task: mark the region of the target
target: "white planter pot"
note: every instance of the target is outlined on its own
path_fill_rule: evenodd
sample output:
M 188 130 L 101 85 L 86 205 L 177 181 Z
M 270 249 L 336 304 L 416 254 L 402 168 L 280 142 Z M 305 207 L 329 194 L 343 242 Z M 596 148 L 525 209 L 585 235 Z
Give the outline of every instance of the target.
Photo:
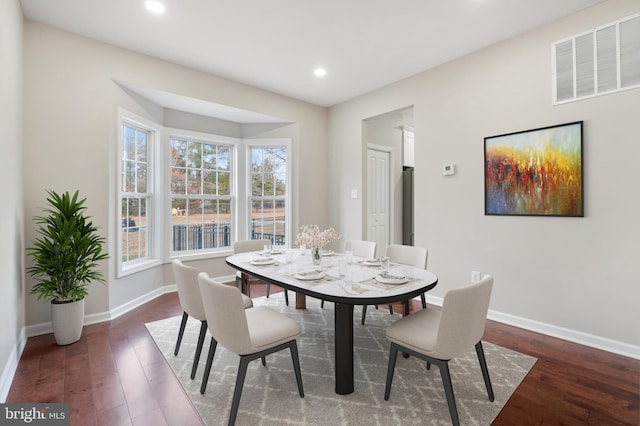
M 51 303 L 52 315 L 52 322 L 55 339 L 58 345 L 68 345 L 79 340 L 82 334 L 85 306 L 85 301 L 83 299 L 75 302 L 63 303 Z

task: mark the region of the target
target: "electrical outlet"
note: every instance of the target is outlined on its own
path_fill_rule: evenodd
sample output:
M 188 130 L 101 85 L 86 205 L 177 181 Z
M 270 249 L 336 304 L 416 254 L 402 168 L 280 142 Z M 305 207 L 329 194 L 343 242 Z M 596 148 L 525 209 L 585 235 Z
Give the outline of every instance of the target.
M 478 271 L 472 271 L 471 274 L 471 281 L 474 282 L 479 282 L 481 279 L 481 273 Z

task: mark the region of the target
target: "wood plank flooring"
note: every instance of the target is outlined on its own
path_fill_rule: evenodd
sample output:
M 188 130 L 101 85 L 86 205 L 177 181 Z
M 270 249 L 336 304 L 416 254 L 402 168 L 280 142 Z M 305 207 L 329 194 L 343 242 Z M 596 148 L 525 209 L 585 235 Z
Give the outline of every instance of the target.
M 57 346 L 52 334 L 29 338 L 23 353 L 6 402 L 65 402 L 70 404 L 71 426 L 110 425 L 201 425 L 201 420 L 145 328 L 145 323 L 182 314 L 177 293 L 164 295 L 110 322 L 85 326 L 81 341 L 65 347 Z M 640 361 L 494 322 L 488 320 L 484 340 L 537 357 L 537 362 L 492 424 L 501 425 L 640 425 Z M 265 295 L 266 285 L 252 283 L 252 297 Z M 411 309 L 420 309 L 419 302 L 412 304 Z

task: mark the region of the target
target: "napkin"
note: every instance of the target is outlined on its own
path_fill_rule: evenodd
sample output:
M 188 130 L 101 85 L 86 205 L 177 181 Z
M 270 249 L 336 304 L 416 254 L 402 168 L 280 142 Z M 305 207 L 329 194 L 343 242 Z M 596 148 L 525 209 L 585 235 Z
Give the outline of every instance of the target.
M 406 276 L 401 274 L 394 274 L 387 272 L 382 272 L 379 274 L 382 278 L 396 280 L 401 280 L 406 279 Z
M 322 270 L 316 269 L 311 269 L 313 270 L 309 270 L 297 272 L 297 275 L 302 276 L 314 275 L 318 274 L 322 272 Z

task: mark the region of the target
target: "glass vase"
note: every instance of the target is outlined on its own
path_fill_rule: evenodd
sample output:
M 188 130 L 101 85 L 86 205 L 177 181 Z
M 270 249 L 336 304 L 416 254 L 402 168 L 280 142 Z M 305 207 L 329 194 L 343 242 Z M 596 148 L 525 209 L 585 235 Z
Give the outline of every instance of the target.
M 311 250 L 311 255 L 313 264 L 317 266 L 321 265 L 321 248 L 319 247 L 313 247 Z

